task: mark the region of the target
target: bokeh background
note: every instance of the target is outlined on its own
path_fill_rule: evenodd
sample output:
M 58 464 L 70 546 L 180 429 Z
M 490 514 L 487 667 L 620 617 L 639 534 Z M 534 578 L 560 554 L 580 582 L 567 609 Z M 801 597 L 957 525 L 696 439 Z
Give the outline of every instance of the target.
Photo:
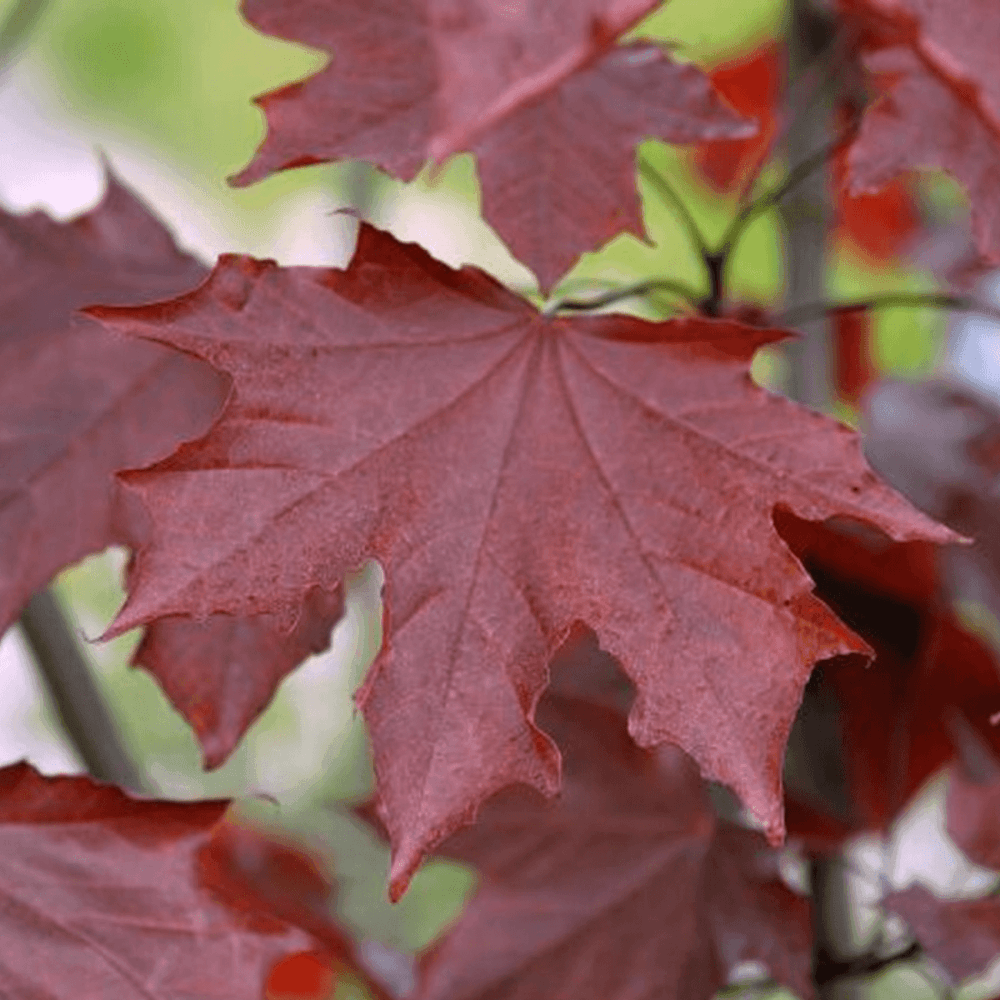
M 251 99 L 322 68 L 328 55 L 264 36 L 244 22 L 233 0 L 41 0 L 16 55 L 0 74 L 0 205 L 13 213 L 40 209 L 65 220 L 91 208 L 102 198 L 108 168 L 141 196 L 172 230 L 179 245 L 210 265 L 221 252 L 244 252 L 290 264 L 343 265 L 351 258 L 356 222 L 345 208 L 422 245 L 449 264 L 474 263 L 527 294 L 534 292 L 533 278 L 480 218 L 474 162 L 463 156 L 405 186 L 355 162 L 286 172 L 244 189 L 230 188 L 225 179 L 246 165 L 265 132 L 264 118 Z M 426 946 L 458 913 L 476 881 L 474 872 L 443 860 L 427 863 L 398 907 L 385 901 L 386 852 L 346 810 L 373 787 L 365 731 L 350 699 L 380 644 L 380 570 L 373 562 L 348 581 L 348 613 L 334 631 L 332 649 L 293 672 L 224 767 L 204 774 L 193 735 L 148 675 L 127 665 L 139 635 L 96 643 L 123 599 L 124 550 L 109 550 L 61 573 L 54 585 L 121 730 L 151 789 L 170 798 L 238 797 L 240 810 L 260 823 L 290 830 L 319 853 L 340 880 L 339 914 L 405 981 L 408 955 Z M 711 67 L 742 56 L 781 34 L 786 12 L 782 0 L 671 0 L 636 32 L 670 41 L 676 57 Z M 671 208 L 640 180 L 649 245 L 627 235 L 584 257 L 556 292 L 596 290 L 659 275 L 704 284 L 693 242 Z M 0 765 L 26 757 L 47 773 L 82 771 L 43 689 L 16 627 L 0 642 Z M 859 863 L 903 886 L 919 874 L 944 892 L 981 892 L 995 877 L 966 867 L 942 836 L 941 785 L 934 781 L 887 841 L 861 840 L 854 848 Z M 874 361 L 881 372 L 916 379 L 956 360 L 944 315 L 928 309 L 885 309 L 876 317 L 872 344 Z M 831 299 L 935 288 L 935 278 L 927 262 L 875 260 L 847 239 L 833 242 L 827 284 Z M 783 294 L 780 220 L 765 213 L 746 231 L 733 262 L 731 291 L 736 299 L 768 306 Z M 707 188 L 692 168 L 691 151 L 649 142 L 643 152 L 681 194 L 708 241 L 719 238 L 733 214 L 734 201 Z M 960 225 L 966 210 L 960 191 L 943 177 L 927 176 L 916 187 L 921 209 L 948 225 Z M 871 997 L 934 997 L 925 981 L 897 970 L 876 979 Z M 753 372 L 761 383 L 780 390 L 783 376 L 781 352 L 762 351 Z M 616 305 L 653 317 L 669 314 L 669 303 L 650 300 Z M 762 183 L 775 183 L 785 167 L 778 161 L 765 170 Z M 982 983 L 962 992 L 963 1000 L 993 995 Z M 842 403 L 837 415 L 852 422 L 858 414 Z M 338 987 L 338 998 L 359 994 L 348 982 Z M 0 25 L 16 4 L 0 0 Z M 252 796 L 257 792 L 278 800 L 280 808 Z

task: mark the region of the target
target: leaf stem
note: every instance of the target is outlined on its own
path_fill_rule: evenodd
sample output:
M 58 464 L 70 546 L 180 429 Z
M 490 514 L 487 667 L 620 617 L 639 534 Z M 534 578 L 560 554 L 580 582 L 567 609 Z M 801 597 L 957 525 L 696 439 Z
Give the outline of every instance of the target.
M 640 173 L 656 190 L 663 200 L 672 206 L 695 245 L 701 257 L 706 260 L 712 253 L 698 225 L 684 202 L 664 176 L 652 166 L 646 157 L 640 154 L 638 158 L 638 165 Z
M 93 778 L 140 792 L 144 790 L 139 773 L 123 744 L 111 715 L 90 673 L 90 669 L 79 650 L 74 637 L 53 594 L 47 589 L 33 596 L 22 613 L 20 623 L 40 672 L 51 694 L 64 727 Z

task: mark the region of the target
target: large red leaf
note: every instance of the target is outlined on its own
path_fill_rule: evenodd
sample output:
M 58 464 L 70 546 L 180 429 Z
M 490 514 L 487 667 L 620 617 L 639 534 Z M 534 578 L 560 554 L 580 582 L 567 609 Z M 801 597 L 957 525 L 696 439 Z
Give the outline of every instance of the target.
M 65 225 L 38 213 L 20 218 L 0 212 L 0 256 L 6 280 L 0 293 L 3 321 L 0 331 L 0 633 L 12 623 L 29 597 L 63 567 L 112 544 L 138 545 L 148 529 L 141 511 L 126 503 L 113 473 L 161 460 L 183 442 L 205 432 L 224 404 L 230 383 L 202 361 L 164 346 L 122 338 L 75 311 L 94 302 L 133 303 L 154 300 L 194 287 L 207 273 L 199 263 L 178 251 L 166 229 L 113 178 L 106 197 L 96 209 Z M 341 609 L 339 590 L 313 595 L 292 637 L 264 619 L 236 621 L 226 615 L 200 624 L 177 618 L 154 623 L 136 657 L 152 671 L 201 739 L 209 766 L 219 765 L 272 696 L 277 682 L 311 652 L 325 648 Z
M 81 1000 L 112 997 L 116 1000 L 243 1000 L 260 996 L 269 967 L 282 955 L 309 947 L 312 939 L 246 897 L 237 872 L 228 877 L 223 893 L 220 878 L 206 878 L 205 851 L 225 866 L 210 838 L 226 807 L 226 802 L 176 803 L 133 799 L 114 787 L 99 785 L 84 777 L 44 778 L 23 762 L 0 770 L 0 825 L 4 850 L 0 868 L 0 989 L 7 996 Z
M 274 170 L 347 157 L 362 157 L 405 179 L 411 179 L 428 156 L 439 159 L 463 149 L 479 155 L 484 216 L 537 275 L 547 290 L 577 257 L 625 229 L 642 234 L 634 174 L 634 145 L 650 136 L 677 142 L 745 136 L 754 128 L 717 99 L 706 76 L 695 67 L 675 64 L 656 46 L 641 43 L 614 50 L 613 41 L 655 5 L 647 0 L 540 0 L 517 6 L 474 0 L 389 1 L 333 6 L 313 0 L 244 0 L 245 15 L 262 29 L 330 50 L 333 62 L 319 75 L 260 99 L 268 115 L 269 133 L 256 159 L 234 182 L 247 183 Z
M 91 310 L 112 328 L 171 343 L 219 365 L 235 382 L 230 405 L 209 436 L 128 481 L 151 511 L 156 539 L 138 557 L 134 591 L 114 627 L 118 631 L 168 614 L 276 614 L 291 619 L 311 586 L 331 587 L 366 558 L 379 558 L 386 572 L 386 647 L 357 697 L 371 729 L 382 814 L 393 841 L 392 894 L 399 896 L 423 853 L 468 820 L 484 797 L 517 780 L 551 794 L 558 788 L 559 753 L 534 721 L 534 708 L 547 683 L 547 663 L 577 620 L 587 624 L 639 688 L 629 730 L 642 746 L 674 741 L 694 756 L 706 776 L 730 784 L 778 840 L 783 835 L 780 774 L 784 744 L 808 674 L 818 659 L 867 648 L 812 595 L 812 582 L 775 532 L 771 515 L 779 504 L 812 521 L 842 514 L 873 523 L 898 539 L 954 537 L 919 514 L 871 474 L 850 429 L 754 386 L 747 371 L 755 348 L 785 335 L 725 320 L 685 319 L 656 324 L 619 316 L 547 317 L 473 268 L 454 271 L 376 229 L 362 227 L 357 254 L 347 270 L 282 268 L 244 258 L 223 257 L 209 281 L 188 296 L 149 308 Z
M 810 906 L 780 883 L 775 856 L 760 834 L 716 820 L 691 760 L 672 747 L 656 756 L 633 745 L 620 713 L 575 699 L 548 696 L 539 709 L 539 719 L 564 752 L 565 768 L 561 796 L 550 803 L 528 789 L 511 790 L 486 803 L 475 825 L 457 834 L 442 846 L 443 854 L 477 865 L 482 884 L 454 930 L 422 963 L 418 1000 L 525 1000 L 537 997 L 572 997 L 576 1000 L 667 1000 L 714 996 L 736 963 L 753 959 L 767 964 L 773 977 L 805 1000 L 812 997 Z
M 995 193 L 1000 176 L 1000 76 L 996 71 L 996 54 L 1000 47 L 1000 7 L 992 0 L 840 0 L 845 11 L 862 36 L 865 64 L 882 96 L 867 113 L 848 157 L 851 189 L 857 191 L 882 187 L 903 171 L 941 167 L 962 182 L 971 195 L 973 222 L 980 250 L 990 259 L 1000 258 L 1000 221 Z

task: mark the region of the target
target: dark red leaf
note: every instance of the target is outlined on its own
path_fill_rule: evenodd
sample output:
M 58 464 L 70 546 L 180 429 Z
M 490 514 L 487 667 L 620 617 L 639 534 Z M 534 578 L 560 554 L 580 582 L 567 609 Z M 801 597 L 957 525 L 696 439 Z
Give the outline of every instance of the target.
M 145 302 L 186 291 L 205 277 L 202 266 L 176 249 L 167 231 L 113 178 L 105 198 L 95 210 L 63 225 L 40 213 L 18 217 L 0 211 L 0 261 L 4 276 L 0 297 L 0 573 L 0 633 L 14 621 L 27 600 L 61 568 L 111 544 L 131 542 L 132 533 L 112 475 L 119 469 L 140 467 L 165 457 L 183 441 L 204 433 L 223 405 L 229 382 L 201 361 L 163 346 L 120 338 L 75 311 L 95 302 L 122 304 Z
M 218 828 L 198 856 L 199 881 L 240 915 L 248 926 L 264 927 L 278 920 L 306 930 L 322 949 L 290 956 L 283 965 L 273 970 L 268 985 L 278 988 L 297 978 L 301 986 L 307 977 L 314 986 L 317 979 L 332 983 L 335 969 L 345 969 L 364 984 L 366 993 L 375 1000 L 389 1000 L 384 987 L 370 975 L 351 937 L 334 916 L 335 889 L 332 881 L 322 870 L 317 860 L 298 845 L 282 835 L 229 823 Z
M 252 923 L 230 906 L 239 895 L 219 900 L 199 882 L 197 861 L 225 809 L 226 802 L 175 803 L 134 799 L 114 787 L 99 785 L 84 777 L 45 778 L 22 762 L 0 770 L 0 827 L 4 848 L 0 874 L 4 904 L 0 918 L 0 982 L 8 995 L 20 997 L 114 998 L 118 1000 L 148 1000 L 152 995 L 188 1000 L 260 997 L 269 968 L 279 956 L 309 947 L 312 939 L 273 916 L 258 914 Z
M 717 99 L 705 74 L 694 67 L 675 64 L 656 46 L 644 43 L 616 49 L 613 41 L 654 6 L 649 0 L 539 0 L 519 8 L 476 0 L 364 3 L 346 10 L 310 0 L 244 0 L 245 15 L 262 29 L 330 50 L 333 62 L 317 76 L 263 98 L 270 131 L 255 161 L 233 181 L 245 184 L 279 168 L 360 156 L 404 179 L 411 179 L 427 157 L 440 160 L 460 150 L 478 153 L 484 215 L 548 290 L 577 257 L 625 229 L 642 235 L 634 172 L 634 144 L 648 137 L 680 142 L 743 136 L 754 129 Z
M 724 984 L 731 966 L 750 959 L 766 962 L 773 976 L 804 998 L 812 997 L 810 907 L 780 883 L 774 853 L 759 834 L 716 821 L 692 762 L 673 747 L 654 755 L 633 745 L 620 713 L 574 699 L 547 696 L 538 717 L 564 753 L 565 770 L 561 796 L 551 803 L 529 790 L 511 790 L 486 803 L 476 824 L 443 844 L 443 853 L 479 867 L 482 885 L 455 928 L 422 962 L 418 1000 L 470 1000 L 572 997 L 578 1000 L 710 997 Z
M 859 134 L 847 154 L 851 193 L 877 190 L 905 171 L 941 168 L 956 177 L 969 190 L 973 208 L 973 225 L 981 253 L 993 260 L 1000 258 L 1000 219 L 995 192 L 1000 174 L 1000 78 L 995 69 L 996 52 L 1000 49 L 1000 7 L 991 0 L 840 0 L 862 42 L 865 65 L 880 96 L 866 114 Z
M 871 335 L 871 317 L 865 310 L 837 311 L 833 318 L 833 343 L 835 366 L 835 389 L 841 399 L 857 404 L 876 374 L 871 355 L 870 339 Z
M 621 317 L 549 318 L 474 269 L 450 270 L 417 248 L 365 226 L 348 270 L 288 269 L 247 259 L 223 258 L 210 281 L 188 296 L 149 308 L 92 310 L 114 329 L 171 342 L 218 365 L 234 379 L 234 394 L 224 417 L 204 440 L 128 481 L 151 511 L 156 539 L 138 559 L 134 590 L 114 629 L 174 614 L 276 614 L 291 621 L 312 586 L 331 588 L 368 557 L 379 558 L 386 572 L 386 647 L 357 697 L 371 728 L 381 808 L 393 840 L 392 892 L 398 897 L 425 851 L 472 817 L 479 802 L 504 785 L 522 780 L 551 795 L 558 787 L 559 753 L 534 721 L 534 707 L 546 686 L 548 661 L 580 620 L 620 662 L 639 691 L 629 726 L 642 746 L 675 741 L 694 755 L 706 776 L 730 785 L 781 840 L 781 753 L 806 680 L 816 660 L 866 648 L 812 594 L 812 582 L 775 532 L 771 514 L 779 503 L 814 521 L 847 514 L 899 537 L 949 540 L 951 534 L 917 514 L 867 470 L 853 431 L 753 385 L 747 369 L 755 348 L 784 334 L 700 317 L 657 324 Z
M 314 860 L 300 848 L 263 832 L 229 823 L 219 829 L 199 853 L 198 861 L 200 882 L 243 914 L 249 922 L 279 919 L 304 929 L 323 945 L 328 956 L 338 960 L 350 959 L 353 945 L 332 919 L 333 885 Z
M 844 657 L 825 665 L 824 676 L 842 705 L 841 722 L 848 779 L 858 827 L 885 827 L 931 774 L 955 756 L 949 729 L 951 714 L 960 710 L 982 732 L 990 732 L 989 716 L 1000 709 L 1000 682 L 990 649 L 960 628 L 951 615 L 933 547 L 924 543 L 893 545 L 887 538 L 843 524 L 811 525 L 785 515 L 778 520 L 779 531 L 816 581 L 818 596 L 872 646 L 876 657 L 870 666 L 857 657 Z

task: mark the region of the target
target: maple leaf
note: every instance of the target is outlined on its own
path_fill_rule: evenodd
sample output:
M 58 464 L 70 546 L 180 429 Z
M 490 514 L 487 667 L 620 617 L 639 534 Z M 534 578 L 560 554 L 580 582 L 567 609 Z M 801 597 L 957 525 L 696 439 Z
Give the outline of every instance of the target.
M 0 297 L 0 548 L 0 633 L 11 625 L 30 596 L 64 566 L 129 537 L 129 516 L 122 508 L 113 475 L 117 469 L 139 467 L 165 457 L 184 440 L 203 434 L 224 404 L 227 382 L 201 361 L 162 346 L 131 341 L 110 333 L 75 310 L 93 302 L 134 303 L 170 296 L 195 286 L 206 270 L 193 259 L 178 252 L 166 230 L 112 177 L 105 197 L 99 207 L 69 223 L 58 223 L 39 212 L 21 217 L 0 211 L 0 262 L 6 275 Z
M 885 898 L 886 905 L 897 911 L 908 921 L 927 952 L 944 966 L 954 978 L 959 979 L 982 972 L 1000 950 L 1000 899 L 995 890 L 984 898 L 968 900 L 942 900 L 917 886 Z M 953 712 L 950 726 L 959 754 L 959 761 L 950 768 L 946 802 L 947 831 L 955 843 L 973 863 L 996 870 L 1000 862 L 1000 840 L 997 822 L 1000 815 L 1000 765 L 995 750 L 961 712 Z
M 261 830 L 235 823 L 227 823 L 220 827 L 199 856 L 200 880 L 233 909 L 240 909 L 252 923 L 263 915 L 268 920 L 277 919 L 306 931 L 321 948 L 294 954 L 273 969 L 269 982 L 298 979 L 329 980 L 344 969 L 363 983 L 367 994 L 375 1000 L 389 1000 L 389 995 L 380 981 L 374 977 L 351 936 L 335 918 L 335 886 L 318 861 L 298 843 L 281 832 Z
M 208 273 L 200 263 L 178 251 L 166 229 L 112 176 L 106 196 L 96 209 L 68 223 L 58 223 L 39 212 L 22 218 L 0 212 L 0 257 L 8 277 L 2 297 L 4 319 L 0 340 L 0 633 L 12 623 L 29 597 L 63 567 L 112 544 L 139 545 L 147 529 L 142 510 L 127 502 L 113 476 L 118 469 L 140 467 L 165 457 L 180 444 L 205 432 L 223 407 L 230 382 L 201 361 L 166 347 L 119 337 L 76 311 L 94 302 L 131 303 L 154 300 L 194 287 Z M 270 699 L 278 682 L 307 655 L 327 647 L 331 628 L 343 610 L 338 590 L 308 600 L 295 634 L 290 637 L 265 618 L 237 620 L 225 615 L 199 624 L 176 618 L 153 623 L 134 658 L 152 672 L 201 740 L 208 766 L 219 766 Z
M 514 8 L 475 0 L 361 3 L 349 12 L 310 0 L 244 0 L 245 16 L 263 29 L 332 51 L 333 63 L 316 77 L 262 98 L 270 129 L 257 158 L 233 183 L 248 183 L 270 171 L 346 157 L 362 157 L 408 181 L 428 157 L 438 160 L 463 149 L 478 153 L 484 217 L 536 273 L 544 291 L 581 255 L 625 229 L 643 235 L 635 179 L 633 146 L 647 137 L 679 142 L 742 136 L 755 130 L 717 98 L 706 75 L 693 66 L 676 64 L 655 45 L 638 43 L 616 50 L 612 42 L 655 5 L 645 0 L 571 2 L 567 0 L 541 0 Z
M 918 541 L 894 546 L 887 537 L 849 525 L 825 524 L 822 529 L 786 516 L 777 518 L 779 531 L 816 582 L 816 595 L 874 649 L 875 659 L 869 664 L 857 657 L 843 657 L 825 665 L 824 680 L 838 700 L 847 775 L 858 828 L 885 827 L 932 773 L 955 756 L 948 722 L 956 709 L 973 721 L 978 732 L 991 735 L 990 715 L 1000 709 L 1000 682 L 992 653 L 982 641 L 960 628 L 951 611 L 935 547 Z
M 950 548 L 942 555 L 941 574 L 954 597 L 1000 618 L 1000 506 L 993 486 L 1000 471 L 1000 412 L 995 403 L 971 388 L 941 379 L 917 385 L 900 382 L 885 382 L 868 399 L 866 451 L 875 466 L 921 509 L 975 540 L 975 545 Z
M 839 398 L 858 405 L 864 392 L 877 373 L 871 354 L 871 316 L 864 310 L 843 310 L 833 316 L 832 343 L 834 358 L 834 386 Z
M 539 709 L 539 719 L 560 746 L 566 765 L 559 799 L 549 802 L 525 788 L 502 793 L 484 806 L 475 825 L 449 839 L 440 850 L 447 856 L 477 865 L 481 885 L 453 931 L 422 960 L 418 1000 L 484 1000 L 488 998 L 569 997 L 598 1000 L 711 997 L 724 985 L 733 966 L 748 959 L 766 962 L 773 976 L 806 1000 L 812 996 L 810 906 L 780 883 L 774 853 L 760 834 L 716 819 L 692 761 L 673 747 L 655 755 L 637 748 L 628 735 L 623 714 L 587 702 L 548 694 Z
M 881 96 L 869 109 L 847 156 L 852 192 L 880 188 L 904 171 L 941 168 L 956 177 L 971 193 L 973 225 L 980 251 L 992 261 L 1000 257 L 1000 222 L 995 193 L 1000 174 L 1000 80 L 995 71 L 996 52 L 1000 46 L 1000 8 L 990 0 L 840 0 L 846 16 L 861 36 L 864 64 Z
M 551 657 L 577 621 L 587 624 L 639 689 L 629 728 L 642 746 L 674 741 L 694 756 L 706 776 L 732 786 L 778 841 L 782 835 L 780 779 L 784 744 L 808 674 L 818 659 L 868 649 L 812 595 L 812 582 L 776 533 L 771 515 L 779 504 L 812 521 L 840 514 L 871 522 L 897 538 L 952 539 L 881 483 L 865 464 L 853 431 L 753 385 L 747 370 L 756 347 L 786 335 L 729 321 L 692 318 L 656 324 L 621 316 L 564 318 L 544 315 L 476 269 L 451 270 L 418 248 L 364 225 L 349 269 L 287 268 L 246 258 L 222 257 L 209 281 L 187 296 L 149 307 L 89 310 L 113 329 L 170 343 L 215 364 L 233 378 L 233 396 L 213 431 L 151 470 L 124 477 L 152 514 L 154 540 L 138 557 L 131 594 L 111 632 L 167 615 L 274 614 L 292 620 L 310 587 L 333 587 L 347 572 L 373 556 L 385 568 L 386 645 L 357 697 L 371 730 L 381 809 L 393 842 L 392 895 L 400 895 L 423 853 L 473 816 L 478 803 L 502 786 L 522 780 L 551 795 L 558 788 L 559 752 L 533 720 Z
M 238 1000 L 260 995 L 268 969 L 281 955 L 310 947 L 312 938 L 264 910 L 248 908 L 236 881 L 229 879 L 229 894 L 220 895 L 200 877 L 201 858 L 228 803 L 219 801 L 179 803 L 134 799 L 113 786 L 100 785 L 84 777 L 43 777 L 21 762 L 0 770 L 0 823 L 5 851 L 0 873 L 4 903 L 0 931 L 5 946 L 0 950 L 0 975 L 6 995 L 22 997 L 114 997 L 118 1000 L 201 1000 L 205 997 Z

